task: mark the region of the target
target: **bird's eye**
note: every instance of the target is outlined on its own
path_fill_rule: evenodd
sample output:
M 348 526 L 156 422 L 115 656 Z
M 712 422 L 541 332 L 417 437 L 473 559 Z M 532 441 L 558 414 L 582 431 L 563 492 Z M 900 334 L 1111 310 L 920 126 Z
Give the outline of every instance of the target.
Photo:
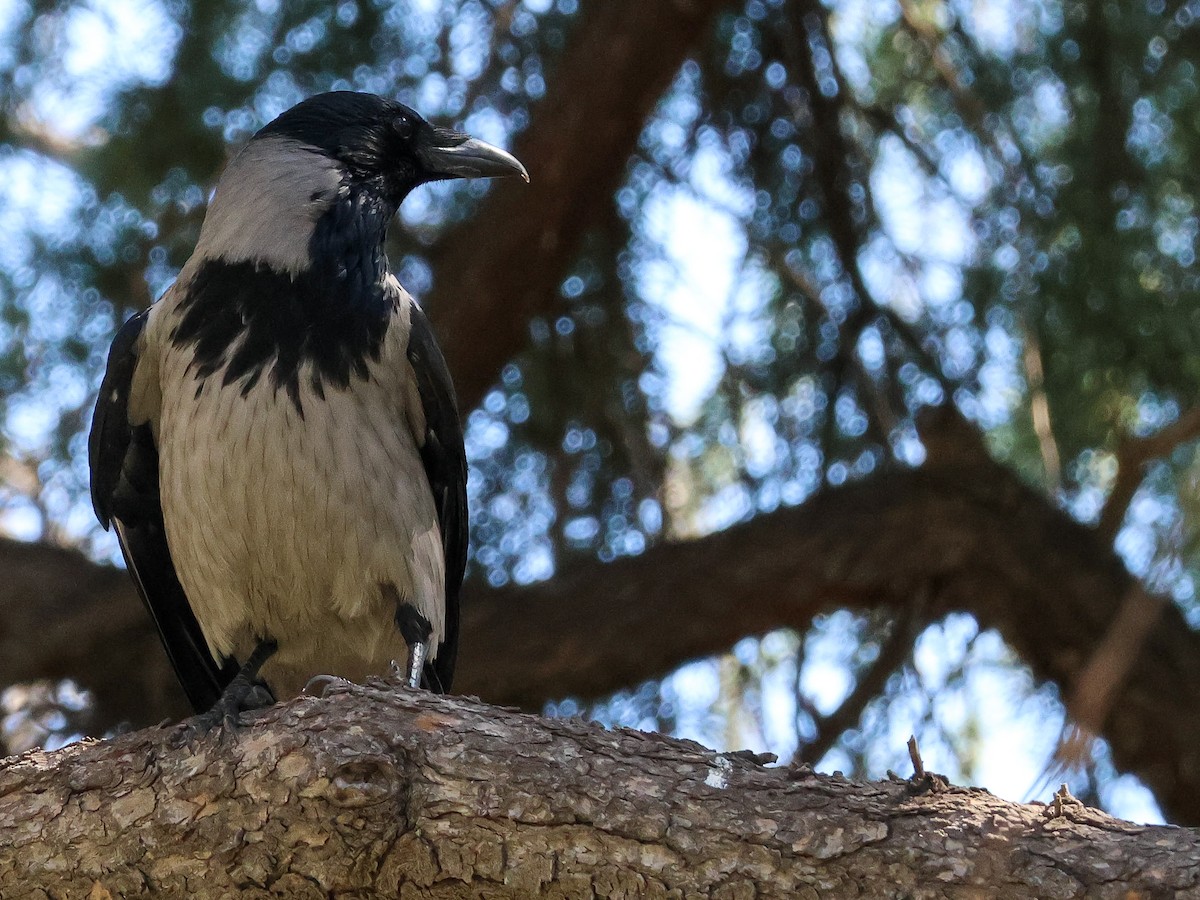
M 392 123 L 393 129 L 400 138 L 407 140 L 413 136 L 414 128 L 413 120 L 409 116 L 401 114 L 394 119 Z

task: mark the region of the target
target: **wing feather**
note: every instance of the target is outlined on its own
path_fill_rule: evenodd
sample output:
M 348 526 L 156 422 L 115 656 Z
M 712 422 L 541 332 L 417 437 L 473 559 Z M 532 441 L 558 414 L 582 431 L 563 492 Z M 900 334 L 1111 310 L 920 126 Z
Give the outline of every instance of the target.
M 425 680 L 430 688 L 443 693 L 449 690 L 453 679 L 459 636 L 459 595 L 466 568 L 469 529 L 466 486 L 467 468 L 464 439 L 451 377 L 444 357 L 436 342 L 428 318 L 414 300 L 411 304 L 411 327 L 408 350 L 409 361 L 415 374 L 425 420 L 425 432 L 421 452 L 422 460 L 435 501 L 442 538 L 446 569 L 445 636 L 439 647 L 437 657 L 425 667 Z
M 150 423 L 131 424 L 129 409 L 134 377 L 139 361 L 139 349 L 148 317 L 148 309 L 130 318 L 114 337 L 88 440 L 92 503 L 105 530 L 114 524 L 123 555 L 139 592 L 156 625 L 168 655 L 191 704 L 198 712 L 211 708 L 237 669 L 233 660 L 219 666 L 213 658 L 177 576 L 165 535 L 158 481 L 158 452 Z

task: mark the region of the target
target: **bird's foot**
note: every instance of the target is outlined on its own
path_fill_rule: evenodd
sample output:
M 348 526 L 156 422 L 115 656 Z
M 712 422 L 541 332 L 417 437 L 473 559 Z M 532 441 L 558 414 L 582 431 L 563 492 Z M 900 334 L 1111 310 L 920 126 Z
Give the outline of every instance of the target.
M 395 618 L 397 625 L 408 648 L 409 654 L 407 668 L 405 674 L 405 682 L 409 688 L 414 689 L 421 687 L 422 674 L 427 654 L 427 642 L 432 632 L 432 625 L 412 604 L 404 603 L 398 606 Z
M 243 714 L 272 705 L 276 701 L 267 687 L 260 682 L 251 682 L 241 679 L 240 674 L 232 681 L 212 708 L 182 723 L 174 740 L 175 746 L 190 745 L 219 728 L 222 736 L 230 735 L 244 725 Z
M 317 674 L 310 679 L 303 688 L 302 693 L 309 695 L 315 695 L 323 698 L 327 696 L 331 690 L 344 690 L 353 686 L 353 683 L 346 679 L 332 674 Z
M 262 666 L 277 649 L 275 640 L 261 640 L 212 708 L 181 724 L 175 740 L 176 745 L 190 745 L 220 726 L 223 734 L 230 734 L 243 724 L 241 717 L 245 713 L 273 705 L 275 699 L 268 687 L 259 679 L 258 674 Z
M 422 674 L 427 651 L 425 643 L 421 642 L 409 645 L 409 659 L 407 668 L 406 683 L 410 689 L 420 688 Z
M 421 683 L 424 674 L 422 670 L 424 661 L 426 657 L 424 644 L 419 644 L 409 648 L 408 662 L 404 665 L 395 659 L 390 660 L 388 675 L 389 680 L 395 683 L 402 683 L 406 688 L 415 689 L 426 687 Z

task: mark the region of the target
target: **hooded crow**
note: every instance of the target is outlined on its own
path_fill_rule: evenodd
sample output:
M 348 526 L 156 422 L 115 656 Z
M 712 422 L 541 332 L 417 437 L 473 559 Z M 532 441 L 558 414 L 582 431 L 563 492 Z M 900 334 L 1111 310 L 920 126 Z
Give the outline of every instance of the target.
M 383 246 L 388 225 L 408 192 L 427 181 L 528 174 L 514 156 L 467 135 L 431 125 L 406 105 L 365 93 L 330 92 L 303 101 L 267 125 L 233 158 L 219 180 L 194 251 L 171 288 L 152 306 L 128 320 L 114 338 L 89 437 L 92 501 L 103 526 L 115 526 L 124 557 L 193 707 L 229 715 L 265 700 L 263 685 L 279 700 L 296 694 L 318 673 L 358 680 L 406 658 L 409 685 L 449 690 L 457 652 L 459 592 L 467 554 L 466 466 L 462 432 L 449 372 L 424 312 L 391 273 Z

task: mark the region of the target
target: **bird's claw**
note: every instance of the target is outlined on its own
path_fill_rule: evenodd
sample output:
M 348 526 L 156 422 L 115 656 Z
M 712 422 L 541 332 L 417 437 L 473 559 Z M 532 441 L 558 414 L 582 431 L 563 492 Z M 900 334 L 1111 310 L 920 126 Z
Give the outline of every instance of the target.
M 332 674 L 318 674 L 309 679 L 302 690 L 303 694 L 315 694 L 322 698 L 326 697 L 332 689 L 346 689 L 353 684 L 346 679 Z
M 185 746 L 193 747 L 198 740 L 218 729 L 222 738 L 230 736 L 247 723 L 242 718 L 244 714 L 272 705 L 275 699 L 267 688 L 257 680 L 252 682 L 239 676 L 232 681 L 212 708 L 182 723 L 172 741 L 176 747 Z
M 263 664 L 276 650 L 277 646 L 275 640 L 265 639 L 259 642 L 244 665 L 226 687 L 217 701 L 211 709 L 181 724 L 178 732 L 171 742 L 177 746 L 194 746 L 195 742 L 220 726 L 222 738 L 230 735 L 243 725 L 242 714 L 273 705 L 275 699 L 268 687 L 259 679 L 258 674 Z

